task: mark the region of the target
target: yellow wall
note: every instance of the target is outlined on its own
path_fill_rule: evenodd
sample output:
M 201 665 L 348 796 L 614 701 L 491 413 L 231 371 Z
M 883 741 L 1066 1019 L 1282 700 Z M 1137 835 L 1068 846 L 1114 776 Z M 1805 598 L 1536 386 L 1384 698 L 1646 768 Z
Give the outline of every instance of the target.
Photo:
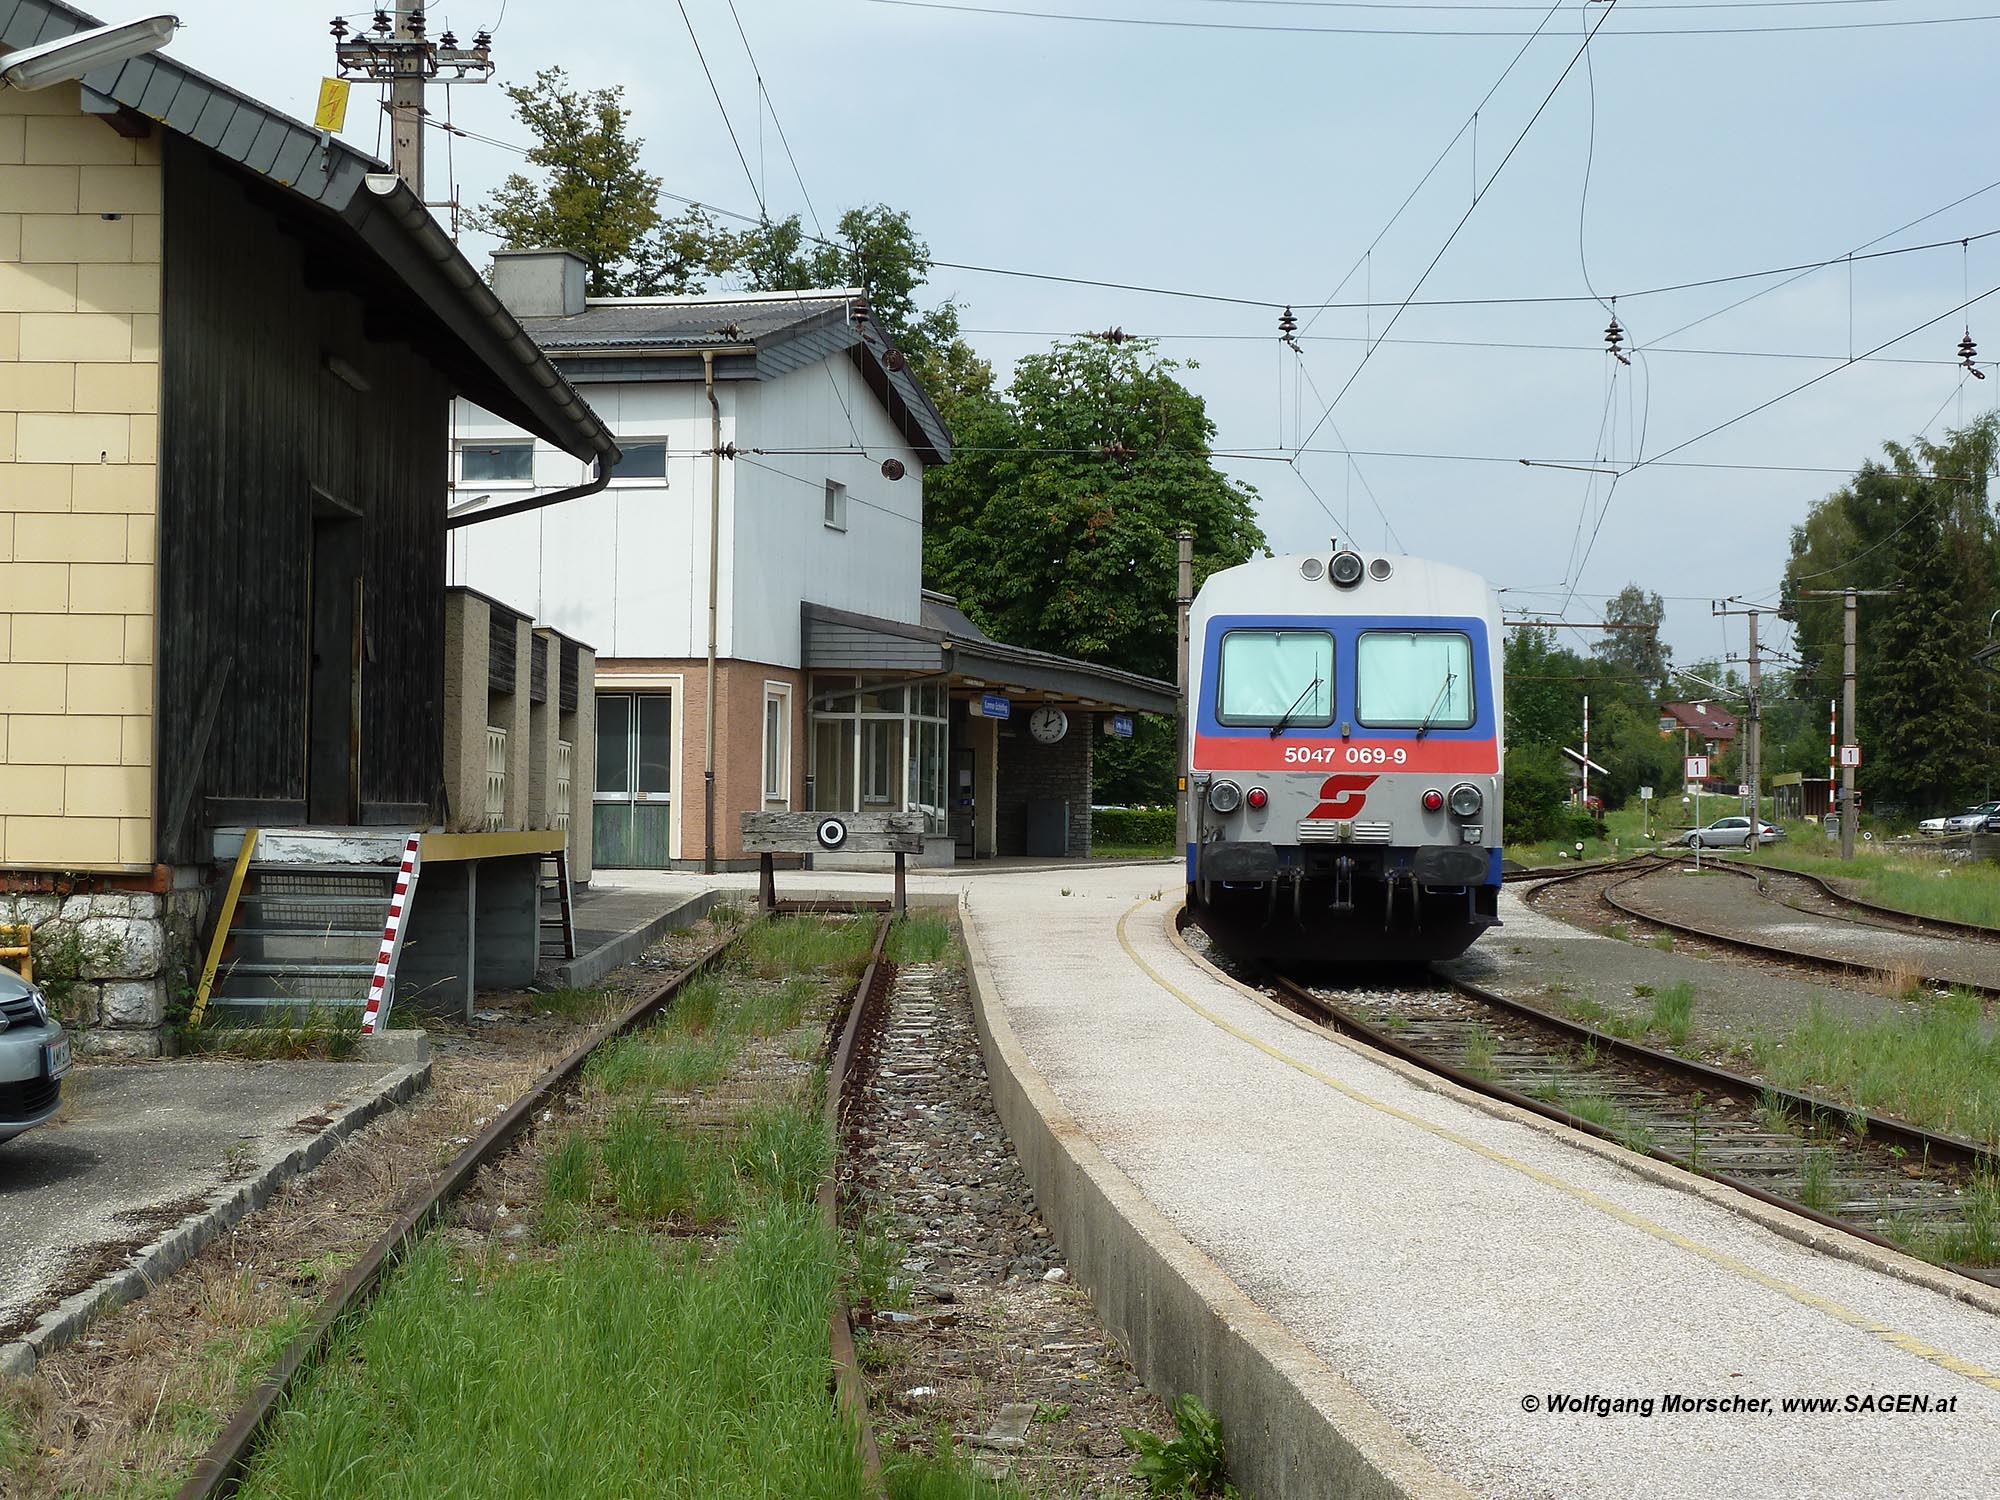
M 152 753 L 162 180 L 157 140 L 131 141 L 82 111 L 76 84 L 29 92 L 0 87 L 0 866 L 49 869 L 143 867 L 153 861 Z

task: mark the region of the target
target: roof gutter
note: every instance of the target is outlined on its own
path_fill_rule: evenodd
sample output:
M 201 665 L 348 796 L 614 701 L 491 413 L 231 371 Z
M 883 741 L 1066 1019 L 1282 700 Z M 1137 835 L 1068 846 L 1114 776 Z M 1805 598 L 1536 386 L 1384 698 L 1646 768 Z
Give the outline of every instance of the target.
M 393 173 L 370 173 L 363 179 L 367 192 L 428 256 L 487 323 L 584 443 L 559 443 L 578 458 L 594 458 L 599 470 L 595 486 L 577 493 L 590 493 L 602 488 L 620 451 L 608 430 L 559 373 L 544 352 L 471 267 L 404 181 Z M 481 519 L 530 507 L 535 502 L 523 501 L 482 514 Z M 555 503 L 554 497 L 536 497 L 539 504 Z
M 515 500 L 490 508 L 471 508 L 447 512 L 446 529 L 452 530 L 585 497 L 603 491 L 608 485 L 617 451 L 614 447 L 610 457 L 601 452 L 595 456 L 593 478 L 584 484 Z

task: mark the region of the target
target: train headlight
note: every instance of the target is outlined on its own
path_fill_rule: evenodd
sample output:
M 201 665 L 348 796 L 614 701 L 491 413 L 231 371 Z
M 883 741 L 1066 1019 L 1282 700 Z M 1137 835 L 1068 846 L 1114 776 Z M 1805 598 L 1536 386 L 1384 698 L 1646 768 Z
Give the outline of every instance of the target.
M 1210 783 L 1208 791 L 1208 800 L 1212 809 L 1219 813 L 1227 814 L 1235 811 L 1242 803 L 1242 790 L 1235 782 L 1225 779 L 1218 779 Z
M 1245 799 L 1248 807 L 1253 810 L 1262 810 L 1267 805 L 1268 795 L 1265 789 L 1261 787 L 1253 787 L 1248 792 Z
M 1483 808 L 1483 793 L 1472 783 L 1460 783 L 1452 788 L 1449 797 L 1450 811 L 1457 816 L 1465 819 L 1474 816 Z
M 1445 802 L 1444 794 L 1435 788 L 1424 791 L 1421 801 L 1425 811 L 1435 813 L 1443 809 Z
M 1359 553 L 1351 551 L 1342 551 L 1334 554 L 1329 563 L 1328 572 L 1331 582 L 1341 588 L 1350 588 L 1359 583 L 1365 573 L 1365 564 Z

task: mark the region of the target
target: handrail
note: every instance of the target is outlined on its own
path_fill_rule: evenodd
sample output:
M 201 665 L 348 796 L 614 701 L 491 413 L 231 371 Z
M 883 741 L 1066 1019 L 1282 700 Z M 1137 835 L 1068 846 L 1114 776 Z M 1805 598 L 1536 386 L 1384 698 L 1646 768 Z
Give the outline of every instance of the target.
M 259 831 L 251 827 L 245 833 L 225 895 L 219 909 L 206 960 L 196 991 L 190 1015 L 190 1026 L 198 1027 L 203 1019 L 253 855 Z

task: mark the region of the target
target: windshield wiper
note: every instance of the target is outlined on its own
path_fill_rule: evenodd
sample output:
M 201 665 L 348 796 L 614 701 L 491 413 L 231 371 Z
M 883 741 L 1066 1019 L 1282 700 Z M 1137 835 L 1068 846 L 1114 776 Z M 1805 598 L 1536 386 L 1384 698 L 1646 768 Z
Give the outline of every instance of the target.
M 1448 672 L 1433 703 L 1415 732 L 1414 738 L 1421 739 L 1427 734 L 1433 720 L 1437 715 L 1455 680 L 1455 673 Z
M 1314 678 L 1298 696 L 1277 722 L 1270 730 L 1270 737 L 1276 738 L 1288 725 L 1293 715 L 1309 695 L 1315 693 L 1322 680 L 1315 674 Z

